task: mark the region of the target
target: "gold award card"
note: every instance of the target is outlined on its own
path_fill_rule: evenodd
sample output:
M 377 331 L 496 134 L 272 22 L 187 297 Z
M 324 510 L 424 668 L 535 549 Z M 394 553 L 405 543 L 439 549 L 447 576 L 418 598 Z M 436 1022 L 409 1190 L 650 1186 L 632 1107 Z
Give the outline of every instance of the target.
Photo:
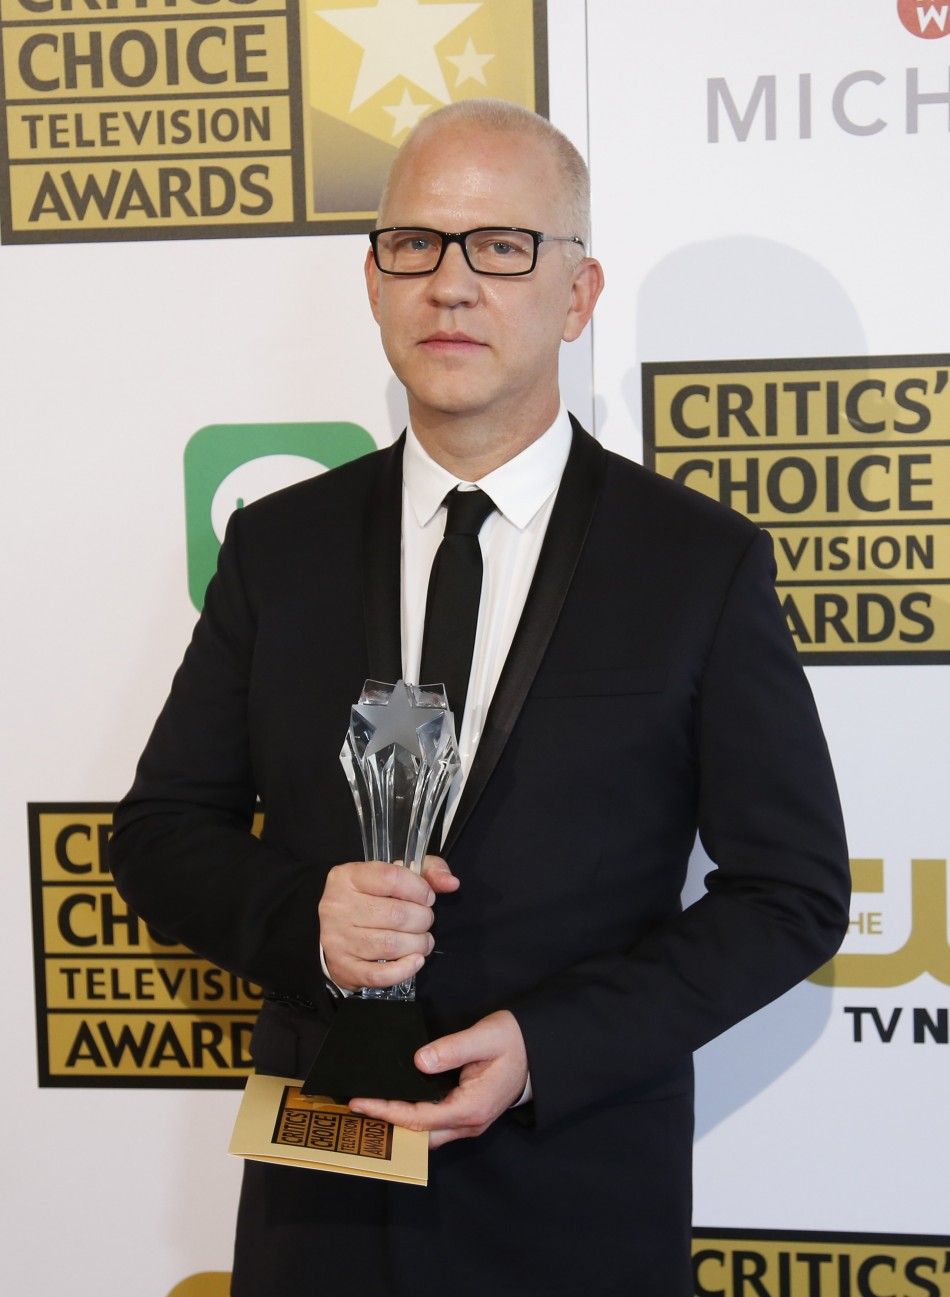
M 428 1135 L 360 1115 L 324 1096 L 307 1096 L 301 1093 L 302 1080 L 253 1074 L 248 1080 L 229 1146 L 229 1153 L 254 1160 L 425 1186 L 428 1181 Z

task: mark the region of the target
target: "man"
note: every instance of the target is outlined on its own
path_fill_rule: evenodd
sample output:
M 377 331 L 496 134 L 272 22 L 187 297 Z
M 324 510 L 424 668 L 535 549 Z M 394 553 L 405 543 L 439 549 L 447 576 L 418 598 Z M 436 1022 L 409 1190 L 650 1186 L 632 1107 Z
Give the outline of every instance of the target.
M 567 141 L 538 117 L 503 105 L 473 102 L 431 114 L 400 151 L 385 192 L 365 277 L 389 361 L 409 392 L 410 429 L 396 446 L 259 502 L 233 516 L 199 626 L 116 822 L 114 869 L 122 893 L 154 925 L 268 990 L 253 1044 L 257 1067 L 276 1074 L 303 1076 L 334 1014 L 335 995 L 419 973 L 419 995 L 436 1039 L 416 1057 L 422 1071 L 461 1069 L 459 1084 L 440 1105 L 353 1100 L 354 1109 L 431 1131 L 430 1186 L 425 1190 L 248 1163 L 239 1220 L 233 1292 L 239 1297 L 436 1295 L 686 1297 L 690 1292 L 691 1051 L 810 972 L 835 951 L 847 924 L 847 861 L 835 788 L 814 707 L 774 595 L 769 539 L 745 519 L 599 448 L 559 407 L 557 350 L 587 325 L 603 283 L 600 265 L 587 256 L 585 167 Z M 360 858 L 358 825 L 336 754 L 364 678 L 419 678 L 428 578 L 455 487 L 477 484 L 494 508 L 477 535 L 485 569 L 461 737 L 463 780 L 450 799 L 444 840 L 422 876 Z M 697 826 L 715 864 L 704 899 L 683 913 L 678 900 Z M 266 811 L 262 843 L 246 832 L 258 794 Z

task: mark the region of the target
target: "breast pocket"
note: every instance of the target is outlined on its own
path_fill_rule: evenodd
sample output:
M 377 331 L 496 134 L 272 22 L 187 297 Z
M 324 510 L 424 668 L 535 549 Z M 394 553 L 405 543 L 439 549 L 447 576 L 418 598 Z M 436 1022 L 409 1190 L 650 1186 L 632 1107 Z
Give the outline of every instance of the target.
M 529 695 L 530 698 L 574 697 L 617 697 L 640 694 L 653 694 L 662 692 L 666 685 L 667 674 L 664 668 L 644 667 L 633 668 L 550 671 L 538 673 Z

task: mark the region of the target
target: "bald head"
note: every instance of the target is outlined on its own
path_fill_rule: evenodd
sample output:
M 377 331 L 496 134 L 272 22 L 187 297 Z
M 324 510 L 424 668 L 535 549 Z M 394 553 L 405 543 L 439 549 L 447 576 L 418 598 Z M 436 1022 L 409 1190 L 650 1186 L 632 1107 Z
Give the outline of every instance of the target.
M 476 98 L 457 102 L 432 112 L 422 120 L 399 150 L 392 165 L 380 198 L 377 225 L 389 224 L 387 213 L 390 195 L 402 172 L 436 135 L 450 131 L 457 134 L 462 149 L 467 134 L 496 133 L 501 136 L 522 136 L 526 149 L 538 149 L 548 154 L 554 164 L 553 173 L 557 190 L 554 197 L 563 221 L 561 233 L 577 235 L 588 249 L 590 240 L 590 182 L 586 163 L 572 143 L 546 119 L 524 108 L 501 100 Z M 568 256 L 580 251 L 576 245 L 564 244 Z

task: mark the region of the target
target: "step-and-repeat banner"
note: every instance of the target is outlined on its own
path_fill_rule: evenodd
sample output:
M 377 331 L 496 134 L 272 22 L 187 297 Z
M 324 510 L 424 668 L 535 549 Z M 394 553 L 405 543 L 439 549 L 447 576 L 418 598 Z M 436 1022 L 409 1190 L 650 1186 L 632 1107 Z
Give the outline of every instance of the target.
M 950 200 L 950 5 L 876 0 L 797 0 L 793 3 L 679 1 L 675 4 L 589 5 L 590 160 L 593 174 L 595 245 L 608 265 L 608 284 L 593 331 L 597 433 L 607 444 L 755 519 L 773 535 L 779 596 L 817 698 L 841 785 L 855 886 L 850 929 L 841 954 L 814 978 L 700 1052 L 696 1156 L 696 1291 L 699 1297 L 905 1297 L 950 1294 L 950 1200 L 940 1153 L 950 1138 L 950 957 L 947 890 L 947 739 L 950 711 L 950 351 L 944 288 L 950 284 L 950 253 L 939 216 Z
M 379 186 L 396 147 L 426 111 L 456 99 L 491 94 L 547 112 L 591 159 L 595 248 L 609 279 L 594 329 L 563 352 L 566 400 L 606 444 L 751 516 L 774 536 L 780 597 L 819 702 L 843 791 L 855 888 L 851 930 L 839 957 L 799 988 L 698 1055 L 695 1268 L 697 1297 L 950 1297 L 950 1208 L 945 1187 L 950 997 L 945 736 L 950 726 L 950 348 L 946 327 L 950 4 L 887 0 L 805 0 L 792 4 L 538 0 L 0 0 L 0 382 L 6 492 L 0 523 L 5 554 L 2 970 L 8 990 L 8 1047 L 1 1090 L 8 1116 L 1 1279 L 7 1292 L 225 1297 L 240 1167 L 225 1154 L 261 992 L 147 928 L 114 892 L 106 855 L 112 817 L 199 609 L 229 512 L 262 495 L 389 442 L 404 422 L 404 395 L 388 370 L 362 292 L 362 260 Z

